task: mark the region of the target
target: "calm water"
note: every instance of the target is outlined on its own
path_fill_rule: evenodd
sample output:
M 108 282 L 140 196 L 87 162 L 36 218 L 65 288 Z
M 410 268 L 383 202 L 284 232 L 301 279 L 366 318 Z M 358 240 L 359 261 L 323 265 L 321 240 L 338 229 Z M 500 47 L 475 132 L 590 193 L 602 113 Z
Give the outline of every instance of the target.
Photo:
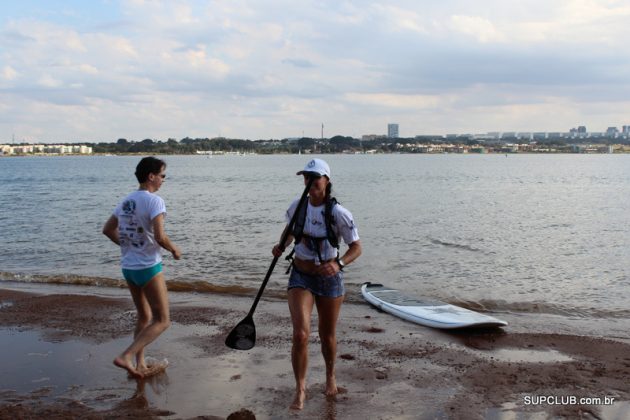
M 408 291 L 475 308 L 514 312 L 539 312 L 580 317 L 629 318 L 630 282 L 626 267 L 630 259 L 630 155 L 331 155 L 323 157 L 331 164 L 335 196 L 355 215 L 365 254 L 347 269 L 346 283 L 354 296 L 363 281 L 383 282 Z M 167 232 L 185 253 L 181 262 L 165 257 L 167 278 L 185 290 L 205 290 L 218 286 L 256 291 L 272 259 L 270 250 L 281 234 L 285 207 L 304 190 L 302 179 L 294 174 L 307 162 L 308 156 L 167 156 L 167 179 L 159 194 L 167 201 Z M 120 279 L 117 248 L 101 234 L 102 225 L 120 199 L 137 186 L 133 173 L 139 157 L 99 157 L 0 158 L 0 279 L 24 281 L 71 281 L 104 284 L 103 278 Z M 269 285 L 269 293 L 281 293 L 286 283 L 285 262 L 281 259 Z

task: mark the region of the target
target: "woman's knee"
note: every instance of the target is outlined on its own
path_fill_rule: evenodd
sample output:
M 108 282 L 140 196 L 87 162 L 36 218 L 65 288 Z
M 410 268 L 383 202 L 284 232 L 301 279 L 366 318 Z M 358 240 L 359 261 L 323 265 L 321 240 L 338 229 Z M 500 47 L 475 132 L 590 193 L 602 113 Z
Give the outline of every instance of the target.
M 150 325 L 152 321 L 152 317 L 140 314 L 139 315 L 137 321 L 137 326 L 139 329 L 143 329 Z
M 293 343 L 299 345 L 307 345 L 309 339 L 310 333 L 308 330 L 302 329 L 298 329 L 293 331 Z
M 327 345 L 334 345 L 336 342 L 336 335 L 334 331 L 321 331 L 320 329 L 319 336 L 320 340 L 322 344 Z
M 156 311 L 153 315 L 153 324 L 158 326 L 164 330 L 168 329 L 171 325 L 171 323 L 170 316 L 168 312 Z
M 171 322 L 170 319 L 166 319 L 166 320 L 161 322 L 163 329 L 163 331 L 167 329 L 171 326 Z
M 156 321 L 163 327 L 164 330 L 168 329 L 171 325 L 171 321 L 169 316 L 167 315 L 159 317 Z

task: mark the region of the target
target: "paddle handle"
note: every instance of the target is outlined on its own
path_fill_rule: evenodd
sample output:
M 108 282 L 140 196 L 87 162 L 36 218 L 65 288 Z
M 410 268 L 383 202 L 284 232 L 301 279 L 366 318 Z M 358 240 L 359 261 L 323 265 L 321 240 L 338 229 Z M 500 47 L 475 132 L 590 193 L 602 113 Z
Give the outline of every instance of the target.
M 308 193 L 315 179 L 314 177 L 309 177 L 305 188 L 303 192 L 297 207 L 287 227 L 283 233 L 280 242 L 281 246 L 285 244 L 297 219 L 297 217 L 303 205 L 305 205 L 308 197 Z M 250 310 L 247 316 L 252 317 L 254 312 L 272 273 L 279 258 L 278 256 L 274 257 L 265 277 L 261 285 Z

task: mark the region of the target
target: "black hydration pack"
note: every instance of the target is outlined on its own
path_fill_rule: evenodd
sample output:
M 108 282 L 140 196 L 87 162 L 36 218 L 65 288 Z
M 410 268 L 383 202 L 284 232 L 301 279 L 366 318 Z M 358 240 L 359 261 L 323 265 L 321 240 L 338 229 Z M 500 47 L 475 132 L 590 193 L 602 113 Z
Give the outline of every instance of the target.
M 294 238 L 295 245 L 299 244 L 304 237 L 316 243 L 316 248 L 320 262 L 323 262 L 320 253 L 320 249 L 319 245 L 322 240 L 327 240 L 334 247 L 339 249 L 339 241 L 334 229 L 336 222 L 333 216 L 333 209 L 335 205 L 339 204 L 335 197 L 331 197 L 326 200 L 325 207 L 324 216 L 326 231 L 326 237 L 313 237 L 304 233 L 304 228 L 306 221 L 306 216 L 308 205 L 308 203 L 301 208 L 298 214 L 291 233 Z M 284 258 L 292 263 L 287 270 L 287 275 L 293 263 L 293 256 L 295 252 L 295 246 L 290 254 Z

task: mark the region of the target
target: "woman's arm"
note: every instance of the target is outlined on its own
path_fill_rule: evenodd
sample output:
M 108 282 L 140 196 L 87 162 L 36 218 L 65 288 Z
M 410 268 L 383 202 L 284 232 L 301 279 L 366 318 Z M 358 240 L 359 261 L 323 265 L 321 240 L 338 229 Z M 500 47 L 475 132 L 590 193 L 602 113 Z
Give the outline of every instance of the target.
M 362 252 L 362 248 L 360 240 L 350 243 L 348 249 L 340 259 L 346 266 L 355 260 L 360 256 Z
M 106 222 L 103 228 L 102 233 L 108 237 L 111 241 L 118 245 L 120 245 L 119 235 L 118 230 L 118 220 L 113 214 Z
M 292 243 L 294 238 L 291 234 L 289 234 L 285 243 L 281 244 L 279 243 L 274 246 L 272 250 L 272 254 L 276 257 L 280 257 L 286 248 Z M 285 235 L 286 232 L 288 228 L 288 224 L 283 231 L 283 232 L 279 241 L 280 242 Z
M 153 228 L 154 232 L 154 236 L 158 244 L 163 248 L 170 252 L 177 261 L 181 258 L 181 252 L 179 248 L 173 243 L 167 235 L 164 229 L 164 213 L 161 213 L 152 220 Z
M 340 259 L 345 266 L 349 264 L 356 259 L 361 255 L 362 251 L 360 240 L 357 240 L 348 245 L 348 249 Z M 337 274 L 342 268 L 337 261 L 333 260 L 319 266 L 317 270 L 319 275 L 326 276 L 332 276 Z

